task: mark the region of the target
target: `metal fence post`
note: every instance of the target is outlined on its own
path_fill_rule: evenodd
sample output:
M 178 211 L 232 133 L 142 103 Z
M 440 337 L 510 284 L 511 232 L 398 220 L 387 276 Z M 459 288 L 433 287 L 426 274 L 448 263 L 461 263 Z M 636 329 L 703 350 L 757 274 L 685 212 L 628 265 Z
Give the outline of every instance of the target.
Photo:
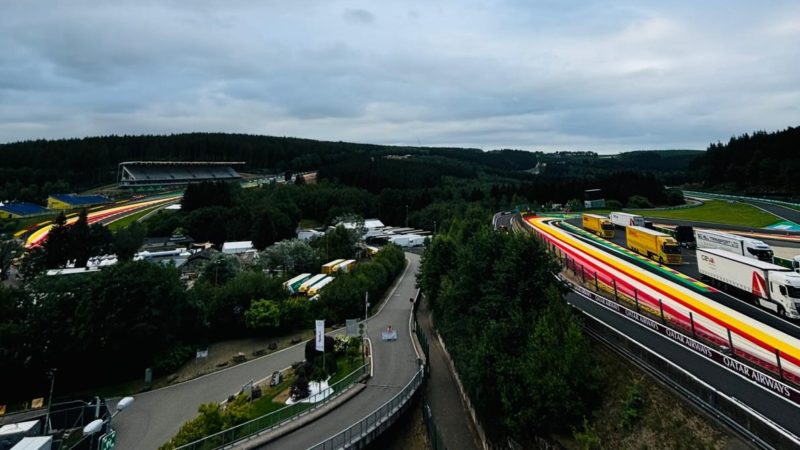
M 695 326 L 693 318 L 693 314 L 690 310 L 689 315 L 690 323 L 692 335 L 693 338 L 696 339 L 696 335 Z
M 640 312 L 640 308 L 638 298 L 638 290 L 634 288 L 634 296 L 636 312 L 638 313 Z
M 594 272 L 594 276 L 595 286 L 596 292 L 599 292 L 598 276 L 596 271 Z
M 731 352 L 731 356 L 735 354 L 735 350 L 732 339 L 732 335 L 730 329 L 726 327 L 728 339 L 730 347 Z
M 617 291 L 617 287 L 616 280 L 614 279 L 612 279 L 612 283 L 614 294 L 614 298 L 617 303 L 619 301 Z
M 779 375 L 780 379 L 784 381 L 784 376 L 782 366 L 780 354 L 780 350 L 779 349 L 775 349 L 776 358 Z
M 663 325 L 664 324 L 666 324 L 663 307 L 663 302 L 661 298 L 659 298 L 659 303 L 660 313 Z

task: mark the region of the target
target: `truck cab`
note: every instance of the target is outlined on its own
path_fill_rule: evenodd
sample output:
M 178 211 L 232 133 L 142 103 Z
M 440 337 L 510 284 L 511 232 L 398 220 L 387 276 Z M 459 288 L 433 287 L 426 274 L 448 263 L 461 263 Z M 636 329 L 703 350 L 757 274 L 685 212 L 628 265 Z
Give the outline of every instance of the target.
M 770 297 L 775 300 L 783 306 L 785 311 L 785 315 L 792 318 L 800 318 L 800 274 L 793 272 L 770 272 L 769 283 Z
M 749 240 L 745 240 L 745 251 L 757 259 L 768 262 L 772 262 L 774 254 L 771 248 L 767 245 L 760 241 L 747 239 Z

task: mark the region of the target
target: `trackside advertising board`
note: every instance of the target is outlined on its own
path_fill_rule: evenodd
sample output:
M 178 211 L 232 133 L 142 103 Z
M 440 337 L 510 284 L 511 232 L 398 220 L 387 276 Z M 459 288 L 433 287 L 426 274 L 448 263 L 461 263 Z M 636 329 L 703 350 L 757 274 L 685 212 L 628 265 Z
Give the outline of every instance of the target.
M 736 360 L 714 349 L 660 323 L 625 307 L 611 300 L 607 299 L 581 287 L 571 284 L 573 290 L 588 299 L 602 306 L 665 336 L 675 342 L 705 357 L 723 365 L 729 369 L 747 378 L 766 389 L 775 393 L 800 406 L 800 391 L 766 373 L 759 371 Z

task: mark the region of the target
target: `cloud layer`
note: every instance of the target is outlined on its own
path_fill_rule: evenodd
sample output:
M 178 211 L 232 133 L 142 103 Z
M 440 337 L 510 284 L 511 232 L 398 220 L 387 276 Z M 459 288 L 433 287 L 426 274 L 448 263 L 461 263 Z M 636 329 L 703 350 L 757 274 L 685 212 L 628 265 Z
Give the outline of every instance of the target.
M 39 138 L 78 137 L 86 135 L 226 131 L 390 144 L 452 145 L 489 148 L 620 150 L 646 148 L 704 148 L 709 142 L 756 129 L 772 130 L 800 124 L 800 7 L 796 1 L 773 2 L 768 9 L 749 2 L 662 2 L 646 6 L 639 2 L 534 1 L 452 1 L 354 2 L 297 0 L 292 2 L 123 0 L 112 2 L 76 1 L 72 2 L 7 0 L 0 29 L 0 142 Z

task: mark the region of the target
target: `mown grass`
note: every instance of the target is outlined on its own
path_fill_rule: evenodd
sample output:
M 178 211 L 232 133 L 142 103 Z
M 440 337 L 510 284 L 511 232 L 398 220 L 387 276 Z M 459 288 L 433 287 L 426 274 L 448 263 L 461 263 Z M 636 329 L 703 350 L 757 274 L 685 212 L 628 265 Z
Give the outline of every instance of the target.
M 112 231 L 116 231 L 127 227 L 138 220 L 156 209 L 163 207 L 163 205 L 160 205 L 141 210 L 135 213 L 110 223 L 107 228 Z
M 744 203 L 719 200 L 711 200 L 698 207 L 671 210 L 633 209 L 624 211 L 642 215 L 647 217 L 694 221 L 753 227 L 765 227 L 781 221 L 778 217 L 750 205 Z

